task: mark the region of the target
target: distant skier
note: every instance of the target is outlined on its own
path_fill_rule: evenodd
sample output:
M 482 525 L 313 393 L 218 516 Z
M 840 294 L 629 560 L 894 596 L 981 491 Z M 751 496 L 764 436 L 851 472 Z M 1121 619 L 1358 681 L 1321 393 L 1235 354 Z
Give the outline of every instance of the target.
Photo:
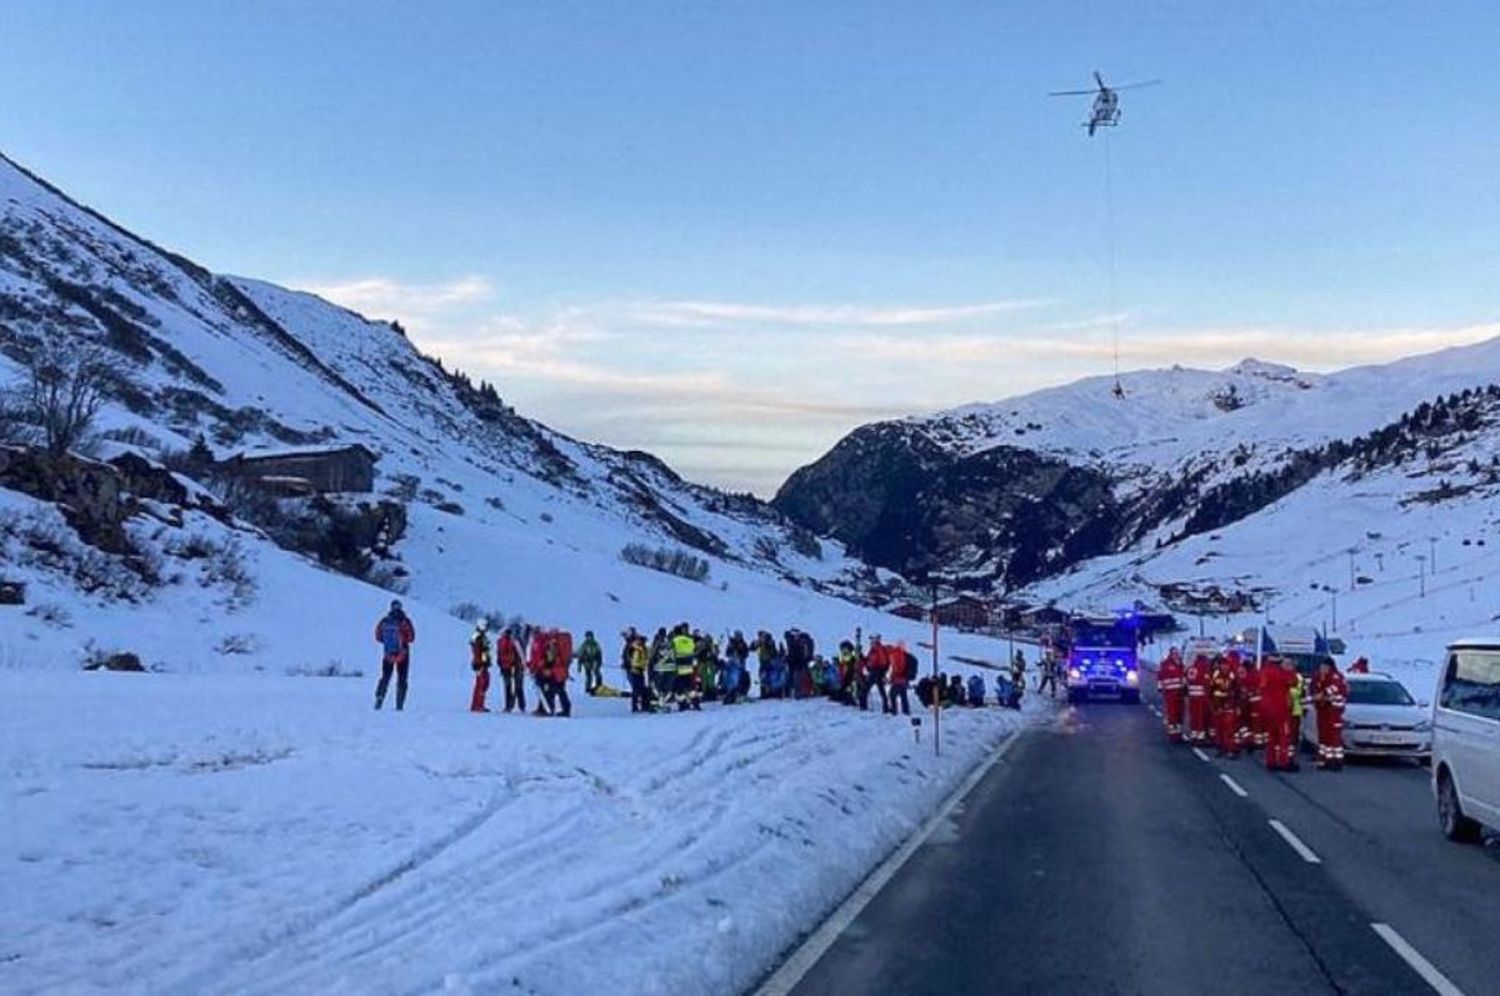
M 471 698 L 470 711 L 478 713 L 490 712 L 485 703 L 490 684 L 491 653 L 487 630 L 488 623 L 484 618 L 476 621 L 476 628 L 470 639 L 471 667 L 474 672 L 474 683 Z
M 408 687 L 408 676 L 411 646 L 415 641 L 415 631 L 412 622 L 405 614 L 400 600 L 392 600 L 388 613 L 376 624 L 375 639 L 382 647 L 381 677 L 377 686 L 375 700 L 375 710 L 382 709 L 393 671 L 397 677 L 396 700 L 396 711 L 403 711 Z

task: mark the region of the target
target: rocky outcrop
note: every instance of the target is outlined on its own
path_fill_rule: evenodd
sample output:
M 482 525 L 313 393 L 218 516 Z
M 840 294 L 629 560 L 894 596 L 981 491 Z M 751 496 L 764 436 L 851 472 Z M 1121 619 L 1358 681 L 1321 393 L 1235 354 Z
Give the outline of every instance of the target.
M 1108 476 L 1022 448 L 999 446 L 970 455 L 956 454 L 936 444 L 911 424 L 896 422 L 868 426 L 851 433 L 822 459 L 794 473 L 772 502 L 778 509 L 810 530 L 839 538 L 866 561 L 918 579 L 934 572 L 962 579 L 968 586 L 1012 588 L 1112 548 L 1122 520 Z

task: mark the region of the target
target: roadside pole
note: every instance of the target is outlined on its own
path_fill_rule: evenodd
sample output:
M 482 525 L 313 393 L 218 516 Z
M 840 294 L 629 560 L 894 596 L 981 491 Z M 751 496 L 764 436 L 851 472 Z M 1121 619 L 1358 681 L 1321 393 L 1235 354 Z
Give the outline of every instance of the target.
M 938 681 L 939 651 L 938 594 L 935 583 L 932 587 L 932 605 L 931 609 L 932 631 L 932 646 L 933 716 L 934 744 L 935 756 L 941 756 L 940 737 L 941 695 L 943 691 Z

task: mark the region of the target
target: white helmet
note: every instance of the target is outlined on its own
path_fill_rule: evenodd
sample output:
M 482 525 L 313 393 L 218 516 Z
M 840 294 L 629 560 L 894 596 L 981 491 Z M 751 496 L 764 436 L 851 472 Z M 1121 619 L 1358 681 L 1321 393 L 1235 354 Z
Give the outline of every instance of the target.
M 487 631 L 489 626 L 488 620 L 484 618 L 476 619 L 476 629 L 480 631 Z

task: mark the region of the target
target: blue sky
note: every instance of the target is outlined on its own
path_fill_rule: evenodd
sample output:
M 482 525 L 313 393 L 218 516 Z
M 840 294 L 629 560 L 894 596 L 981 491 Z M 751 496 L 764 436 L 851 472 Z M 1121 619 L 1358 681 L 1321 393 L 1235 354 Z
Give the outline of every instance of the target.
M 3 2 L 0 9 L 0 149 L 136 231 L 216 269 L 307 287 L 378 317 L 401 317 L 424 347 L 497 384 L 520 409 L 585 438 L 656 451 L 693 478 L 765 492 L 862 420 L 983 400 L 1110 370 L 1112 316 L 1118 316 L 1124 366 L 1226 365 L 1248 354 L 1321 369 L 1500 334 L 1500 135 L 1494 99 L 1500 8 L 1492 3 L 1005 3 L 305 2 Z M 1110 137 L 1119 285 L 1110 306 L 1102 140 L 1081 133 L 1087 100 L 1047 99 L 1047 90 L 1084 86 L 1095 67 L 1117 82 L 1159 76 L 1164 85 L 1125 94 L 1123 126 Z

